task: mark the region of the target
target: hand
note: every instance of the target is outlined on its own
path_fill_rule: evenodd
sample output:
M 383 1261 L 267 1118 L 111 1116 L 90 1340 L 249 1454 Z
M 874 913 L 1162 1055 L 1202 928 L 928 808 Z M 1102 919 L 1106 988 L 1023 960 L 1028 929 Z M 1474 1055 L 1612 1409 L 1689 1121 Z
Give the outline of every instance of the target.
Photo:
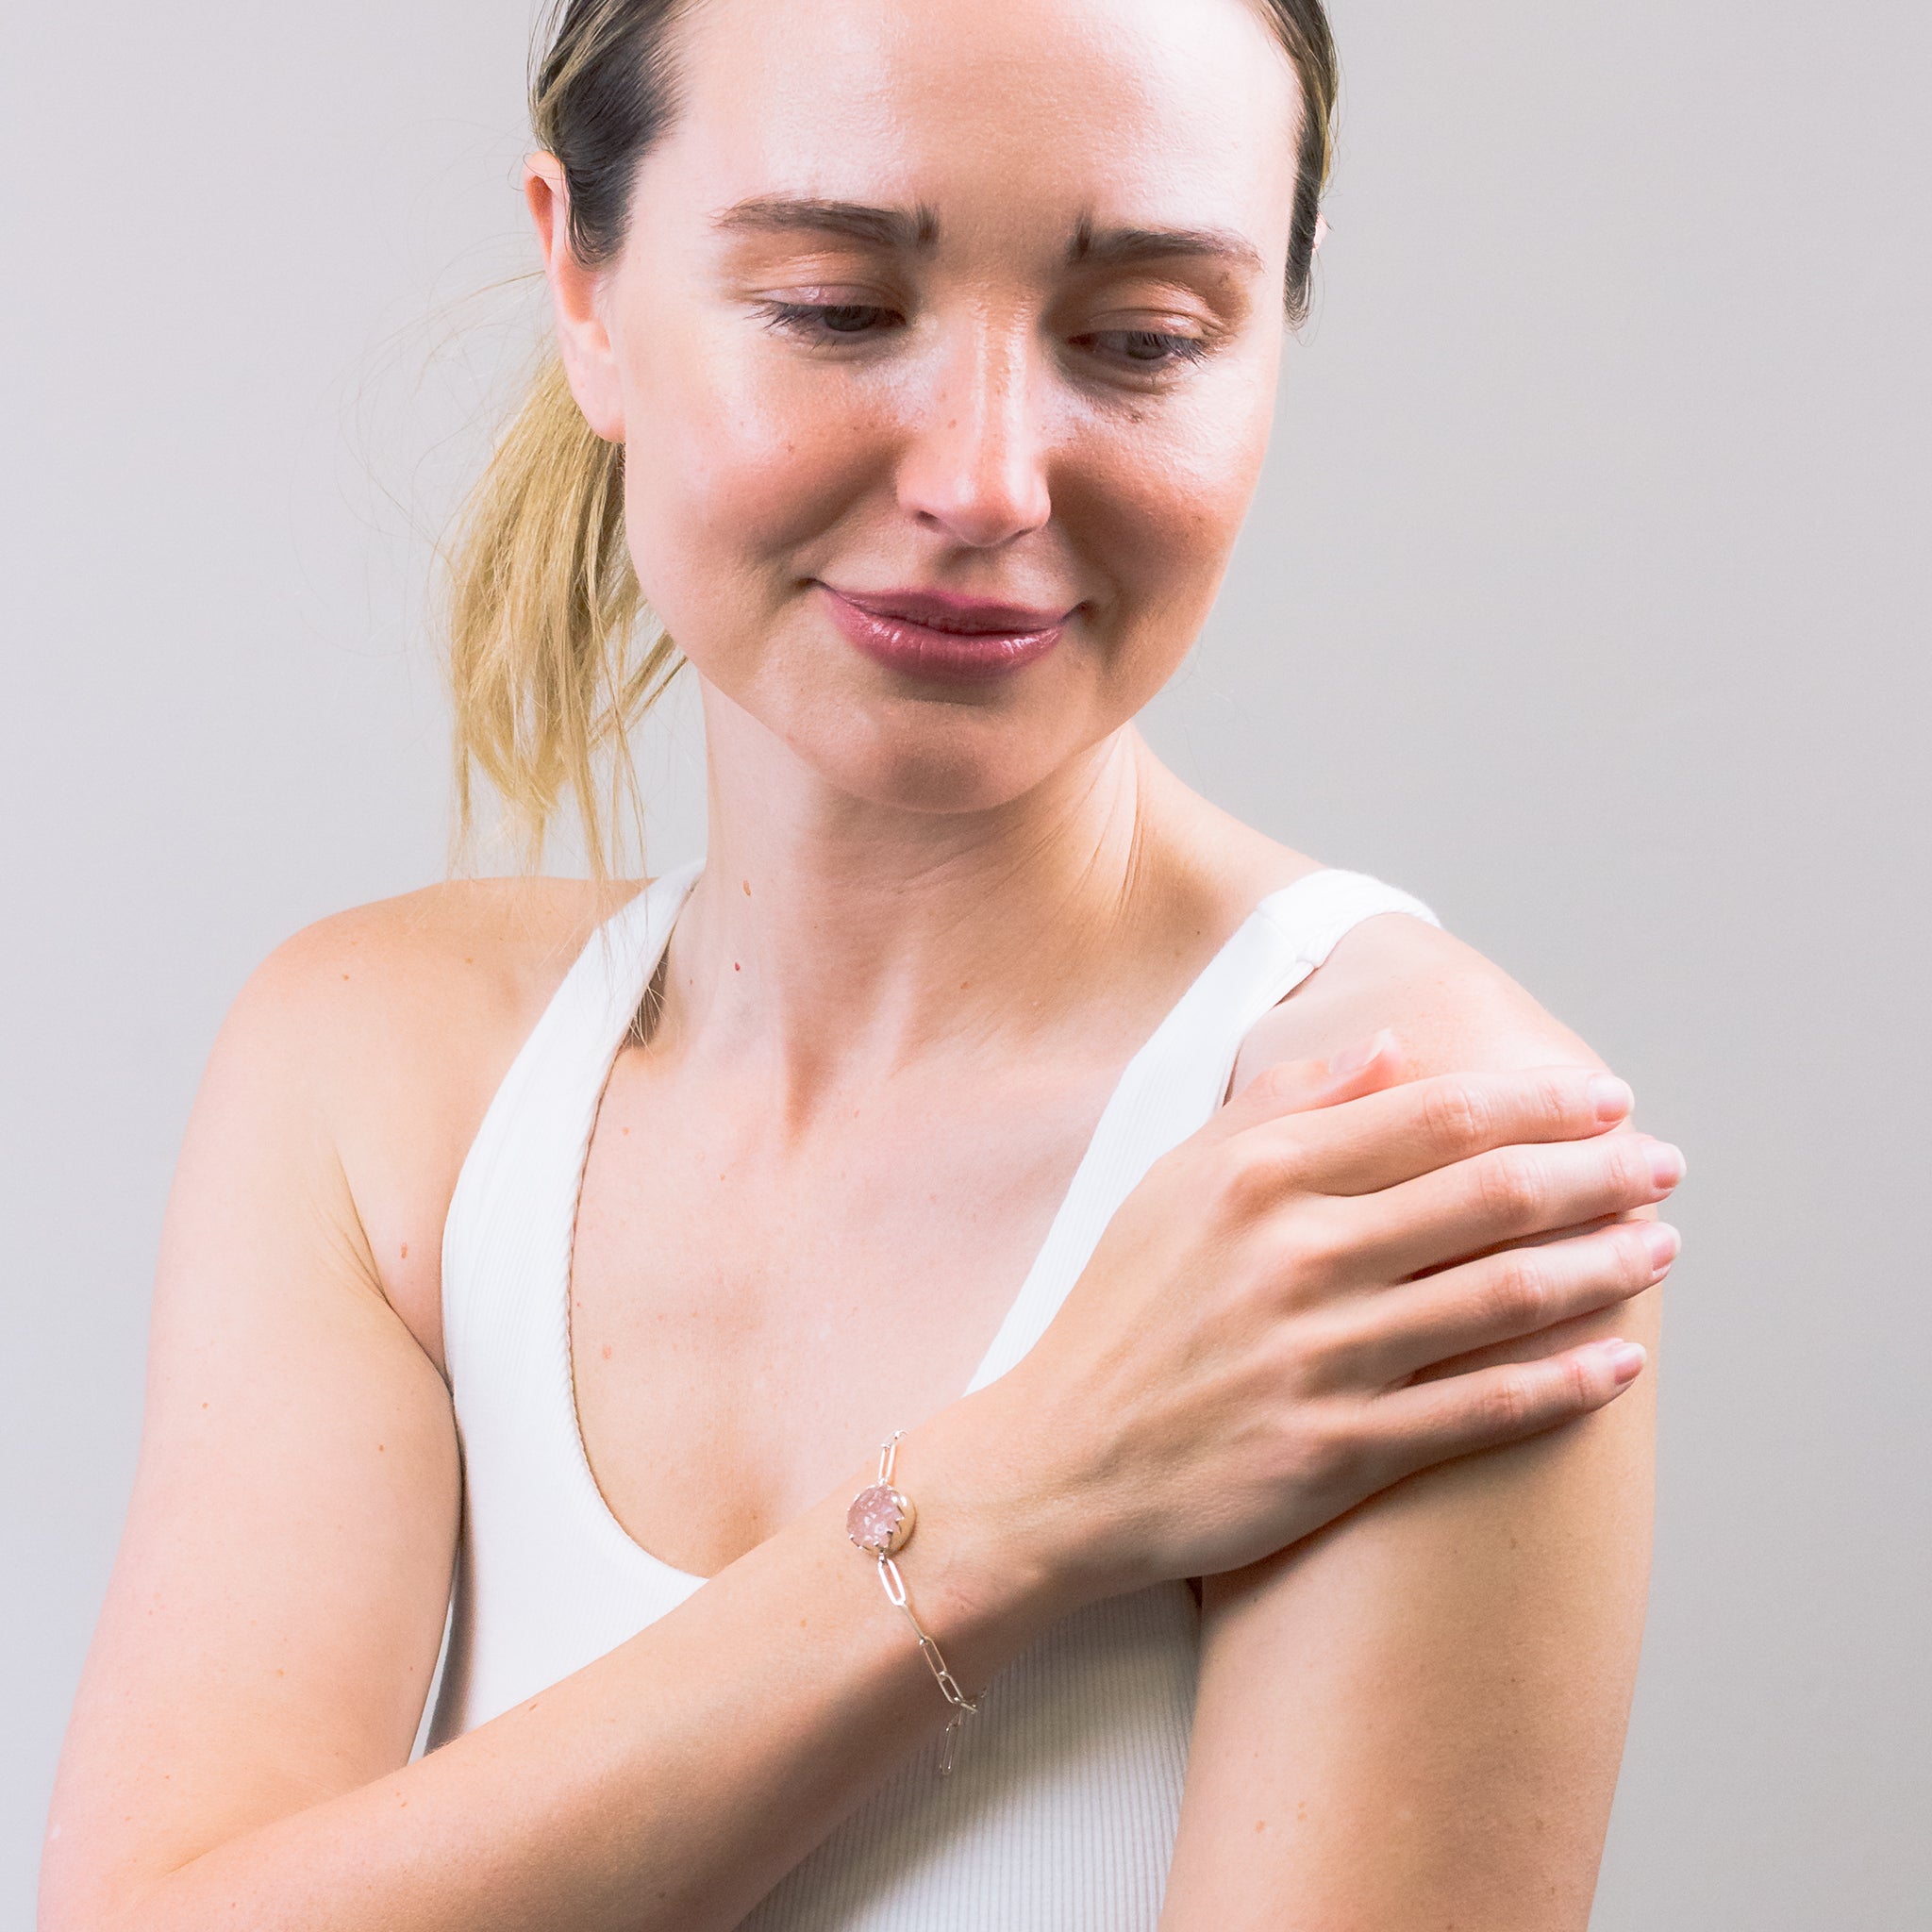
M 1669 1195 L 1683 1173 L 1677 1150 L 1641 1134 L 1611 1132 L 1628 1117 L 1629 1089 L 1586 1067 L 1441 1076 L 1396 1085 L 1393 1042 L 1381 1035 L 1352 1065 L 1292 1061 L 1267 1069 L 1198 1133 L 1155 1163 L 1111 1222 L 1052 1325 L 1017 1367 L 995 1384 L 1011 1446 L 1035 1474 L 1020 1518 L 1042 1538 L 1056 1574 L 1074 1600 L 1257 1562 L 1416 1470 L 1557 1426 L 1613 1401 L 1644 1365 L 1636 1344 L 1597 1341 L 1532 1360 L 1414 1380 L 1426 1369 L 1628 1299 L 1662 1278 L 1676 1252 L 1675 1231 L 1649 1220 L 1611 1221 Z

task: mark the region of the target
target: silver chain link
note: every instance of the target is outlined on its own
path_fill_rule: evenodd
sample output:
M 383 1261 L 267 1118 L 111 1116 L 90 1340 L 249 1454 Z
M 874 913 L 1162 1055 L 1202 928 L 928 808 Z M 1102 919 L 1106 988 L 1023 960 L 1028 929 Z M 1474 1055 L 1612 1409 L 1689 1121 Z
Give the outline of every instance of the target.
M 910 1606 L 905 1581 L 893 1557 L 881 1552 L 876 1559 L 881 1583 L 889 1601 L 906 1616 L 917 1639 L 920 1651 L 941 1690 L 954 1709 L 946 1726 L 941 1769 L 941 1775 L 950 1774 L 953 1767 L 955 1735 L 966 1716 L 977 1712 L 979 1701 L 968 1698 L 950 1672 L 935 1641 L 922 1626 Z M 882 1446 L 877 1482 L 891 1485 L 898 1442 L 905 1431 L 896 1431 Z

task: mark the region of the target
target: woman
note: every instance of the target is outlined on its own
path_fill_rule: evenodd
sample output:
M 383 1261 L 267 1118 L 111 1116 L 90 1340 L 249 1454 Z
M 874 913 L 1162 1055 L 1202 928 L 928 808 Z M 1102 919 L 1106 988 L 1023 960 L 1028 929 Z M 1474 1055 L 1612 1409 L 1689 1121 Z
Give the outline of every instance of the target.
M 1682 1161 L 1627 1126 L 1628 1090 L 1414 899 L 1240 826 L 1161 771 L 1132 726 L 1199 632 L 1262 461 L 1284 325 L 1305 302 L 1335 80 L 1315 0 L 575 0 L 540 70 L 527 189 L 561 353 L 497 457 L 458 575 L 454 660 L 462 743 L 539 833 L 566 783 L 579 800 L 669 659 L 623 656 L 640 595 L 696 669 L 708 724 L 711 831 L 705 863 L 634 886 L 530 879 L 452 885 L 324 921 L 263 965 L 226 1022 L 195 1109 L 162 1241 L 142 1471 L 52 1807 L 42 1924 L 67 1928 L 613 1926 L 1582 1926 L 1600 1850 L 1641 1624 L 1650 1419 L 1641 1371 L 1674 1237 L 1653 1219 Z M 427 1755 L 410 1761 L 459 1552 L 454 1635 Z

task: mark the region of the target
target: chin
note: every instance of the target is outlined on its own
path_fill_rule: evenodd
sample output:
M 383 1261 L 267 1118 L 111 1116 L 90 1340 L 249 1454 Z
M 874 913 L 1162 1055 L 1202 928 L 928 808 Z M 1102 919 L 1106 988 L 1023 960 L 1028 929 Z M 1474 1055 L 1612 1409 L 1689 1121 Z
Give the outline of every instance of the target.
M 951 815 L 994 810 L 1026 795 L 1077 754 L 1077 746 L 1043 741 L 1041 734 L 1019 721 L 952 707 L 924 705 L 919 709 L 938 714 L 905 721 L 872 719 L 857 728 L 838 732 L 796 731 L 783 733 L 792 751 L 833 789 L 873 805 L 916 812 Z

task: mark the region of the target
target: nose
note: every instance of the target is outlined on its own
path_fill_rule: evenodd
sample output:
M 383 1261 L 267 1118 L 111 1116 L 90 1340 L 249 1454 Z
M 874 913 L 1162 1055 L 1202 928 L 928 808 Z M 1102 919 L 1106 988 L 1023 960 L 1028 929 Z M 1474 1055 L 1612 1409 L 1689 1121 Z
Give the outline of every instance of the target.
M 995 548 L 1043 525 L 1051 515 L 1046 441 L 1027 329 L 980 320 L 953 345 L 935 379 L 924 393 L 898 467 L 900 504 L 922 525 L 974 548 Z

